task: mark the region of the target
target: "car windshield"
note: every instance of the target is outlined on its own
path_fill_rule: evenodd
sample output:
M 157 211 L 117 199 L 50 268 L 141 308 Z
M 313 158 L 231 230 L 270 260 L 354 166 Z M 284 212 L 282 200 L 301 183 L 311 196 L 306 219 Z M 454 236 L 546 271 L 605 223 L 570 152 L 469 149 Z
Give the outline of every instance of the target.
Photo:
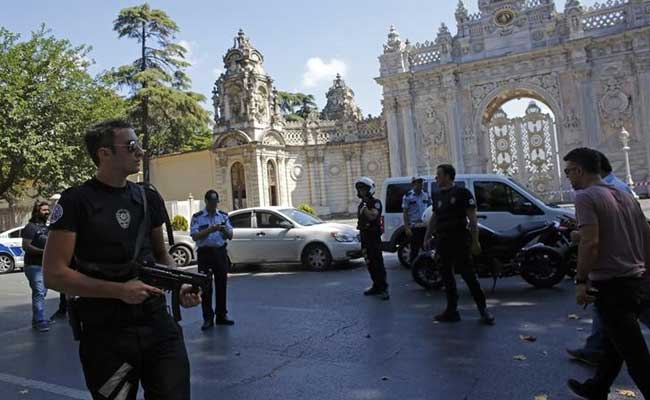
M 519 190 L 524 192 L 529 196 L 552 208 L 559 208 L 559 206 L 558 205 L 554 203 L 550 203 L 543 200 L 537 195 L 534 193 L 530 191 L 524 186 L 511 177 L 508 177 L 509 180 L 517 186 Z
M 323 221 L 318 218 L 297 209 L 284 209 L 279 211 L 280 213 L 291 219 L 300 225 L 306 226 L 310 226 L 323 223 Z

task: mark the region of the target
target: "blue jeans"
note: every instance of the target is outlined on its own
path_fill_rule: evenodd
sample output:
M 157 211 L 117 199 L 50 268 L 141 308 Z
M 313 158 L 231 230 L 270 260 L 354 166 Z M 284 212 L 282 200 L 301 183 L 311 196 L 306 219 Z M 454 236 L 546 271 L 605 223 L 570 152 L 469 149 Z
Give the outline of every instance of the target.
M 44 304 L 47 293 L 44 283 L 42 267 L 41 265 L 25 265 L 24 272 L 29 282 L 32 292 L 32 324 L 35 325 L 46 321 Z
M 595 305 L 594 304 L 593 311 L 592 329 L 590 336 L 586 339 L 586 343 L 584 348 L 584 352 L 590 355 L 596 356 L 600 356 L 603 354 L 605 347 L 605 336 L 604 329 L 600 315 Z M 639 319 L 649 330 L 650 328 L 650 309 L 646 309 L 643 313 L 640 314 Z

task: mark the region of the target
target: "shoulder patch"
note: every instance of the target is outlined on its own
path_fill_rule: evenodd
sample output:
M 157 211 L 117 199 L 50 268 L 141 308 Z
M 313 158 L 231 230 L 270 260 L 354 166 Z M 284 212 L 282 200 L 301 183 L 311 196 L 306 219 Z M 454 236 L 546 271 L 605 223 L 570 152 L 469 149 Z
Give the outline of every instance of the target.
M 199 211 L 195 213 L 191 216 L 194 217 L 199 217 L 202 213 L 202 211 Z
M 49 223 L 52 224 L 56 223 L 63 215 L 63 208 L 58 202 L 53 208 L 49 218 Z

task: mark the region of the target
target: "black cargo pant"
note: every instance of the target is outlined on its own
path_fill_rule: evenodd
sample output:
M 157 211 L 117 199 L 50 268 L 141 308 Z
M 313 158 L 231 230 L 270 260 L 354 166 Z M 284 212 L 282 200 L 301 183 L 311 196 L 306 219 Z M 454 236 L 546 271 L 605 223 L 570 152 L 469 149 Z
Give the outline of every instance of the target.
M 650 307 L 650 282 L 646 279 L 624 278 L 617 278 L 609 280 L 593 282 L 593 286 L 599 290 L 596 301 L 596 306 L 600 315 L 604 330 L 605 342 L 604 354 L 598 366 L 595 377 L 590 381 L 599 393 L 608 393 L 609 389 L 621 370 L 624 361 L 627 366 L 628 372 L 645 398 L 650 400 L 650 355 L 638 322 L 639 314 Z
M 452 312 L 457 311 L 458 303 L 458 293 L 454 273 L 460 274 L 467 285 L 474 300 L 479 310 L 486 309 L 486 298 L 475 273 L 471 253 L 471 237 L 469 232 L 457 232 L 459 233 L 438 234 L 439 239 L 436 248 L 440 256 L 441 262 L 441 274 L 443 282 L 445 286 L 447 301 L 447 311 Z
M 413 234 L 410 239 L 410 243 L 409 264 L 412 264 L 419 254 L 422 248 L 427 227 L 415 227 L 410 229 Z
M 136 324 L 124 325 L 114 312 L 105 315 L 107 324 L 90 325 L 85 324 L 80 339 L 79 352 L 87 386 L 94 400 L 135 400 L 139 383 L 143 387 L 145 400 L 190 400 L 190 375 L 189 362 L 183 338 L 182 329 L 167 312 L 164 305 Z M 124 310 L 130 306 L 125 305 L 120 307 L 124 318 Z
M 381 246 L 381 235 L 374 232 L 366 232 L 362 231 L 360 235 L 361 239 L 362 251 L 366 260 L 369 273 L 373 283 L 373 287 L 377 288 L 381 290 L 386 290 L 388 287 L 386 276 L 386 271 L 384 266 L 383 257 Z
M 213 319 L 216 313 L 217 318 L 225 318 L 227 311 L 227 274 L 229 267 L 229 263 L 226 246 L 218 248 L 214 247 L 203 247 L 198 249 L 198 272 L 212 272 L 214 279 L 214 289 L 202 292 L 202 308 L 204 321 L 209 321 Z M 215 309 L 212 308 L 212 292 L 214 292 L 215 302 Z

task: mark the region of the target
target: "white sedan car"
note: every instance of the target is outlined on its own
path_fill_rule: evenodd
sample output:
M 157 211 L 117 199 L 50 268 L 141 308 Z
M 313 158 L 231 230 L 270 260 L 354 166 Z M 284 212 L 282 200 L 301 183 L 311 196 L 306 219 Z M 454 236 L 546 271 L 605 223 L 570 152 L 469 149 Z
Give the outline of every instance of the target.
M 259 207 L 232 211 L 229 216 L 234 229 L 233 240 L 228 243 L 228 253 L 233 264 L 299 263 L 308 268 L 318 270 L 325 270 L 334 262 L 348 261 L 362 256 L 358 231 L 352 227 L 344 224 L 328 223 L 297 209 L 288 207 Z

